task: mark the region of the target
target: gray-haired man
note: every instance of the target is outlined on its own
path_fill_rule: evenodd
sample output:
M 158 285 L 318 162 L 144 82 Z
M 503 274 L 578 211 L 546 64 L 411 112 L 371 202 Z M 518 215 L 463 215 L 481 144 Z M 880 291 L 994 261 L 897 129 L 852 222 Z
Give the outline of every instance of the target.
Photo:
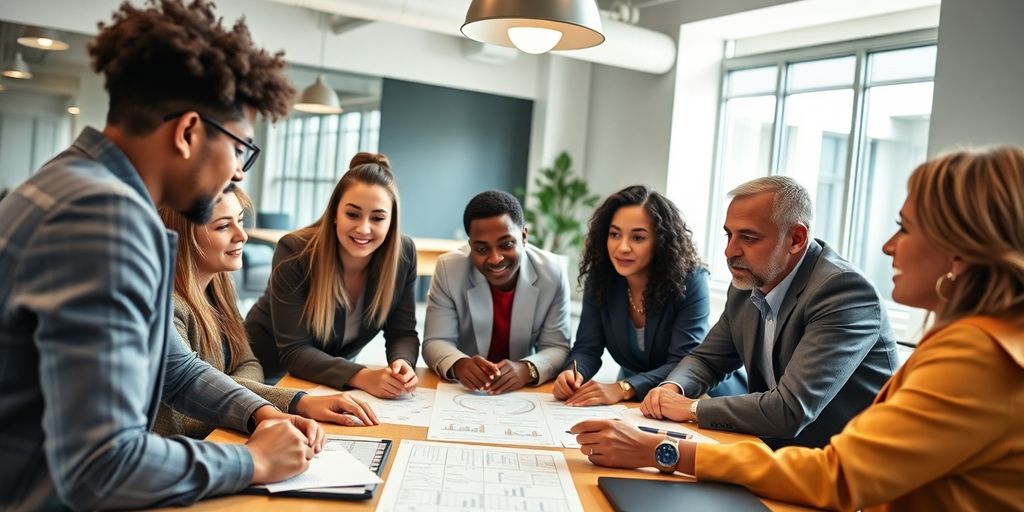
M 760 435 L 773 448 L 789 445 L 822 446 L 854 416 L 867 407 L 898 365 L 894 340 L 884 306 L 875 289 L 858 270 L 820 240 L 810 238 L 811 202 L 806 190 L 789 177 L 773 176 L 747 182 L 733 190 L 724 226 L 728 242 L 725 254 L 733 277 L 724 312 L 700 346 L 682 360 L 661 386 L 648 394 L 641 407 L 645 415 L 679 421 L 697 421 L 701 427 Z M 727 397 L 696 399 L 741 365 L 748 373 L 748 394 Z

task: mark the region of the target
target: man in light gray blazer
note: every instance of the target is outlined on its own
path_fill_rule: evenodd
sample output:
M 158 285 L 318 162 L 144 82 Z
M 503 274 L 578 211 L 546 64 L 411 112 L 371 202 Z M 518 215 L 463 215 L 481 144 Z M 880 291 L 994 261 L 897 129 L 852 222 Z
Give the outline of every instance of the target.
M 733 190 L 725 224 L 728 243 L 726 254 L 733 279 L 723 314 L 698 348 L 682 359 L 660 387 L 650 393 L 641 408 L 650 417 L 699 422 L 701 427 L 759 435 L 771 446 L 823 446 L 854 416 L 867 407 L 898 366 L 894 339 L 881 298 L 864 276 L 823 242 L 809 237 L 811 202 L 806 190 L 789 177 L 774 176 L 750 181 Z M 749 393 L 737 396 L 698 399 L 730 372 L 742 366 L 747 370 Z
M 429 291 L 423 347 L 424 361 L 442 378 L 459 381 L 470 389 L 499 393 L 539 384 L 551 379 L 561 367 L 569 351 L 569 286 L 563 258 L 528 244 L 521 205 L 515 197 L 500 191 L 488 191 L 477 195 L 468 204 L 464 213 L 464 227 L 469 235 L 469 246 L 440 256 Z

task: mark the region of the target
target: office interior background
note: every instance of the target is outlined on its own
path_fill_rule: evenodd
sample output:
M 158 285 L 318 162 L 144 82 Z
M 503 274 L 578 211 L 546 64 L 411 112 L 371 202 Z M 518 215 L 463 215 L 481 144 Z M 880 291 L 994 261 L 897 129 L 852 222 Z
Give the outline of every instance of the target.
M 726 192 L 742 181 L 768 174 L 792 175 L 808 188 L 816 203 L 813 233 L 863 269 L 885 298 L 891 290 L 889 262 L 880 247 L 893 231 L 909 172 L 927 157 L 961 145 L 1024 144 L 1023 47 L 1024 2 L 1017 0 L 726 0 L 601 0 L 609 40 L 597 49 L 538 55 L 481 45 L 457 33 L 469 0 L 220 0 L 217 9 L 228 23 L 244 15 L 258 45 L 285 51 L 293 84 L 301 91 L 322 73 L 341 99 L 344 113 L 320 116 L 297 113 L 275 125 L 259 123 L 255 141 L 265 150 L 243 185 L 254 199 L 261 227 L 293 229 L 316 219 L 351 156 L 361 150 L 387 153 L 400 183 L 402 231 L 415 237 L 463 239 L 461 208 L 472 195 L 487 188 L 531 190 L 539 171 L 564 150 L 572 156 L 574 172 L 602 197 L 630 184 L 645 183 L 669 195 L 682 210 L 712 276 L 712 323 L 722 310 L 729 277 L 722 254 Z M 90 71 L 84 45 L 122 0 L 5 0 L 0 10 L 0 60 L 6 69 L 23 64 L 33 73 L 30 79 L 0 77 L 0 191 L 13 188 L 69 143 L 85 125 L 103 127 L 107 104 L 101 78 Z M 238 279 L 244 309 L 263 290 L 272 249 L 251 242 L 245 271 Z M 921 312 L 888 302 L 889 315 L 901 341 L 911 348 L 926 318 Z M 56 29 L 71 49 L 55 52 L 22 47 L 15 40 L 29 26 Z

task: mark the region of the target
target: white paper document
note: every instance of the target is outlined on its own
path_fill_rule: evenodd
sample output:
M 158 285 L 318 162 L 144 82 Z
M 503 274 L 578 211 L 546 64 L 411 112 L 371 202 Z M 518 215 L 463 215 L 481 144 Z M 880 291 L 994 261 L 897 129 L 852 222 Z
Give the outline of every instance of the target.
M 684 433 L 689 435 L 688 441 L 700 443 L 718 444 L 718 441 L 703 435 L 687 427 L 682 424 L 666 420 L 661 420 L 645 417 L 641 412 L 639 408 L 624 408 L 621 412 L 621 417 L 625 420 L 637 426 L 643 426 L 670 431 L 674 431 Z
M 561 447 L 561 441 L 552 433 L 540 402 L 545 395 L 539 393 L 515 392 L 493 395 L 468 390 L 457 384 L 439 383 L 427 438 L 433 440 L 540 446 Z
M 267 489 L 272 493 L 301 489 L 364 485 L 382 483 L 381 479 L 364 464 L 357 459 L 344 447 L 345 443 L 327 441 L 324 446 L 323 450 L 312 459 L 307 470 L 300 474 L 287 480 L 267 485 Z
M 619 411 L 626 408 L 619 406 L 610 406 L 604 405 L 598 406 L 576 407 L 568 406 L 563 402 L 548 394 L 541 402 L 550 429 L 564 448 L 580 448 L 575 435 L 567 433 L 573 426 L 582 421 L 593 419 L 621 419 Z
M 438 512 L 449 511 L 472 512 L 503 511 L 556 512 L 582 512 L 583 508 L 564 457 L 561 452 L 500 447 L 465 445 L 406 440 L 401 442 L 377 508 L 377 512 Z
M 368 403 L 381 423 L 428 427 L 435 400 L 435 390 L 426 388 L 417 388 L 414 394 L 406 394 L 394 399 L 381 399 L 361 390 L 352 390 L 346 391 L 352 396 Z M 309 395 L 320 396 L 339 393 L 336 389 L 322 385 L 307 391 Z

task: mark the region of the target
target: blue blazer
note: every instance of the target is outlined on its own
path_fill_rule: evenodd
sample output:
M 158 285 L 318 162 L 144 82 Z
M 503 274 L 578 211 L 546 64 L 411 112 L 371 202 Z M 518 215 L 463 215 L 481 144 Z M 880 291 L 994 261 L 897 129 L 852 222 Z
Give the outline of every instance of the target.
M 629 316 L 625 278 L 618 277 L 611 282 L 606 292 L 604 304 L 600 306 L 595 302 L 593 290 L 587 285 L 584 291 L 582 311 L 575 342 L 563 369 L 571 369 L 573 359 L 584 379 L 590 380 L 601 367 L 601 357 L 606 348 L 618 364 L 629 373 L 635 374 L 625 379 L 635 388 L 635 400 L 642 400 L 649 390 L 661 383 L 682 358 L 697 347 L 709 330 L 709 292 L 707 271 L 700 270 L 690 274 L 685 282 L 685 293 L 658 308 L 648 308 L 645 315 L 644 350 L 640 351 L 635 341 L 635 329 Z

